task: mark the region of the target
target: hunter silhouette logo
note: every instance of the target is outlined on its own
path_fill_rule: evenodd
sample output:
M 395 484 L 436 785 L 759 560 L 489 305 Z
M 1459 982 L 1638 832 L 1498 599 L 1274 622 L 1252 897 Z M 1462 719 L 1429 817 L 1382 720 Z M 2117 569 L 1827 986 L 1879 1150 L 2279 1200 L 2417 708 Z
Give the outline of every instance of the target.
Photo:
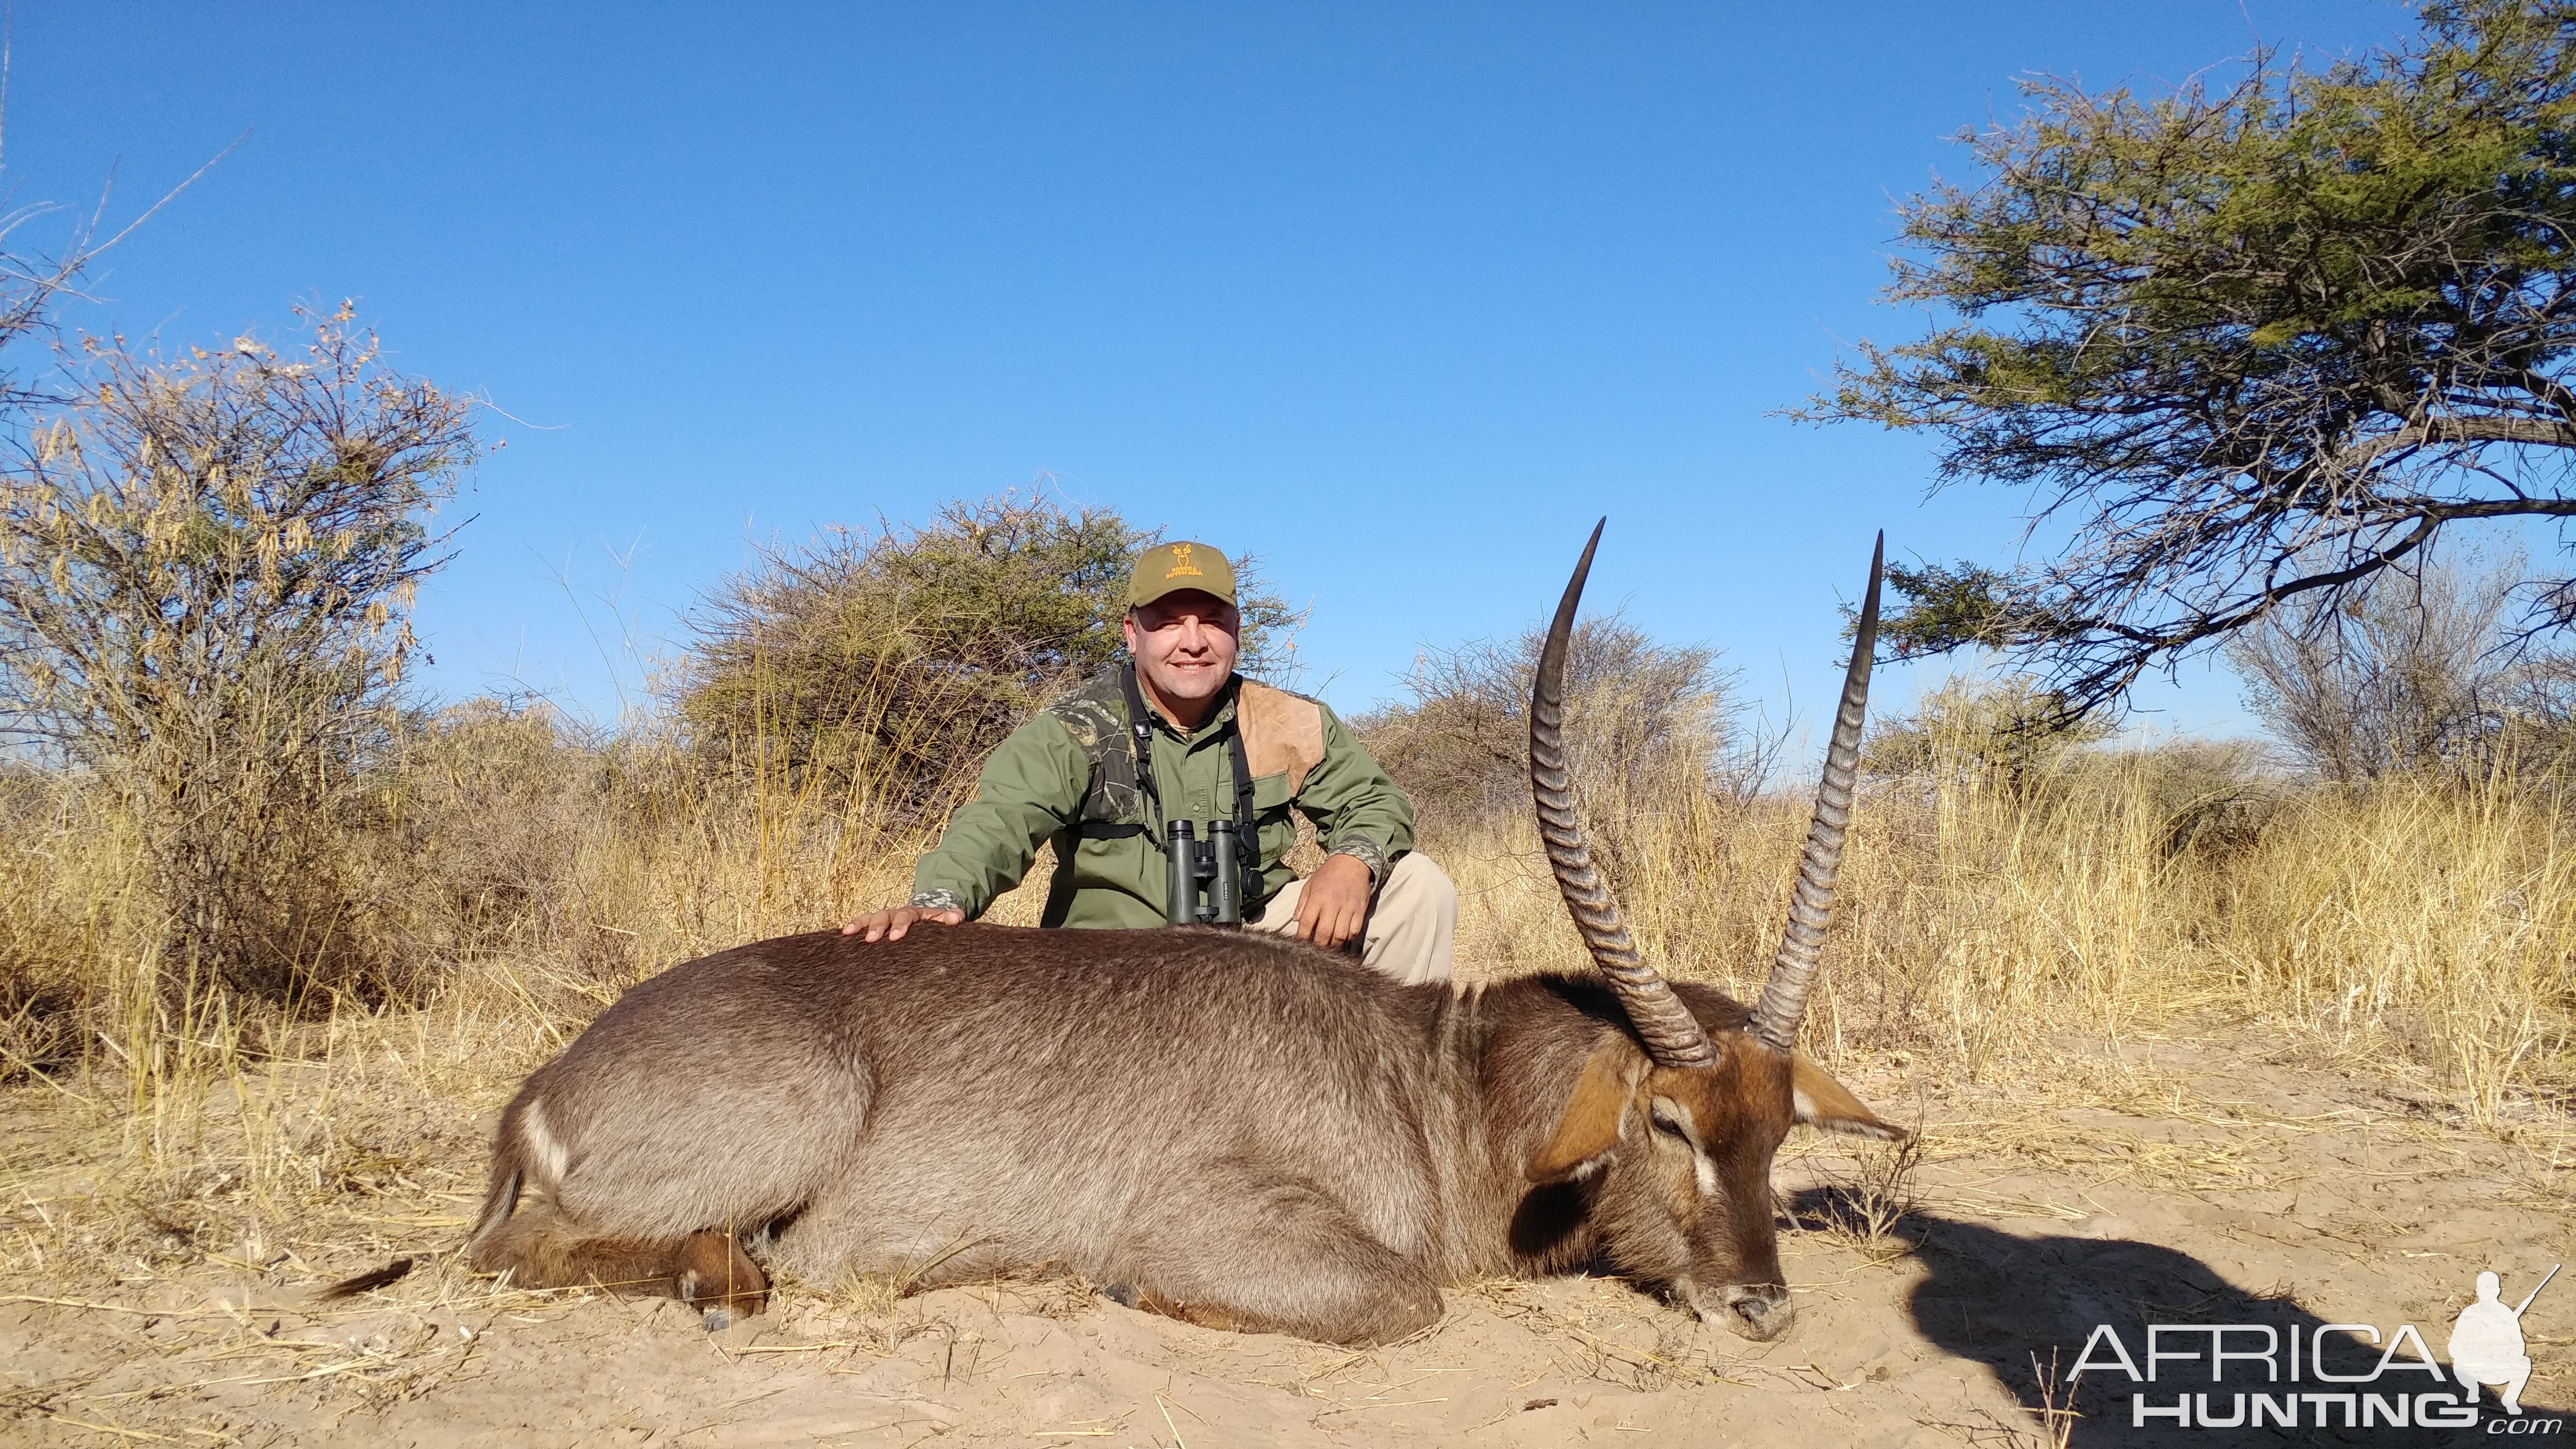
M 2454 1374 L 2474 1405 L 2481 1384 L 2503 1386 L 2498 1400 L 2509 1415 L 2522 1415 L 2519 1396 L 2530 1376 L 2532 1368 L 2521 1327 L 2520 1318 L 2558 1270 L 2556 1265 L 2518 1306 L 2507 1308 L 2500 1300 L 2501 1277 L 2492 1271 L 2481 1272 L 2476 1279 L 2477 1299 L 2462 1310 L 2455 1321 L 2447 1346 Z
M 2185 1429 L 2284 1428 L 2468 1428 L 2480 1424 L 2480 1385 L 2498 1386 L 2503 1417 L 2487 1420 L 2484 1433 L 2519 1436 L 2559 1434 L 2564 1421 L 2526 1417 L 2519 1398 L 2533 1373 L 2521 1319 L 2560 1268 L 2554 1265 L 2517 1305 L 2502 1302 L 2500 1274 L 2487 1270 L 2476 1275 L 2476 1298 L 2456 1315 L 2446 1347 L 2450 1368 L 2445 1373 L 2419 1328 L 2406 1322 L 2384 1338 L 2379 1327 L 2365 1323 L 2288 1324 L 2148 1324 L 2142 1356 L 2135 1356 L 2111 1324 L 2096 1325 L 2065 1379 L 2072 1384 L 2085 1372 L 2120 1372 L 2133 1383 L 2196 1382 L 2202 1365 L 2219 1392 L 2179 1392 L 2169 1404 L 2149 1390 L 2130 1394 L 2132 1428 L 2160 1422 Z M 2242 1390 L 2226 1384 L 2231 1365 Z
M 1173 564 L 1164 576 L 1166 580 L 1186 576 L 1204 576 L 1204 571 L 1192 562 L 1193 545 L 1186 543 L 1172 545 Z

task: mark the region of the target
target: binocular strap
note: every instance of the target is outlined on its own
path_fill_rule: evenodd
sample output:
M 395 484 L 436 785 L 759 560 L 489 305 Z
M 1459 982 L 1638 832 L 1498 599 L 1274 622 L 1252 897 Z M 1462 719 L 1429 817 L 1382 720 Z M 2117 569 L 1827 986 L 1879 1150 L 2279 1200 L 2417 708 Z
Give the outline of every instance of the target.
M 1166 813 L 1152 772 L 1151 749 L 1154 716 L 1143 698 L 1132 659 L 1120 669 L 1128 716 L 1128 735 L 1139 793 L 1147 803 L 1147 836 L 1164 849 Z M 1259 884 L 1260 856 L 1254 800 L 1254 784 L 1239 710 L 1227 736 L 1228 757 L 1234 782 L 1237 847 L 1245 878 Z

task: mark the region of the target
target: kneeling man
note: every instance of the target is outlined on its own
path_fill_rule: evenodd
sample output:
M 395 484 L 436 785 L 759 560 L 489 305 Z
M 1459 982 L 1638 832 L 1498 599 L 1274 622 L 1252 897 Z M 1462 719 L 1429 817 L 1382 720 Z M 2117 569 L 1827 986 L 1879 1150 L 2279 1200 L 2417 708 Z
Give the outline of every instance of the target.
M 961 924 L 1022 880 L 1041 841 L 1053 841 L 1055 865 L 1041 924 L 1048 927 L 1148 928 L 1167 920 L 1166 821 L 1186 818 L 1203 841 L 1212 820 L 1229 819 L 1259 844 L 1259 872 L 1244 881 L 1245 927 L 1339 948 L 1357 942 L 1365 964 L 1407 983 L 1448 977 L 1457 905 L 1455 889 L 1435 864 L 1413 851 L 1410 803 L 1325 704 L 1235 675 L 1240 623 L 1230 562 L 1204 544 L 1175 543 L 1145 551 L 1134 568 L 1123 630 L 1130 659 L 1051 702 L 1000 744 L 982 771 L 976 799 L 956 813 L 939 845 L 917 863 L 912 900 L 844 927 L 869 939 L 899 938 L 916 923 Z M 1302 881 L 1281 861 L 1296 839 L 1291 806 L 1313 821 L 1328 854 Z

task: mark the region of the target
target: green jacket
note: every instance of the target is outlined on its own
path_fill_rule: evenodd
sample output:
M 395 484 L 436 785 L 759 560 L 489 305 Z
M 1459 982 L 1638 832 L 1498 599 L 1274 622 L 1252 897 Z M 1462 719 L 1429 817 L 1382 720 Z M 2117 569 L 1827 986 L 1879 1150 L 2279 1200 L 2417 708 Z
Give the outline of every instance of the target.
M 1150 770 L 1162 804 L 1149 828 L 1149 809 L 1137 786 L 1121 673 L 1116 666 L 1051 702 L 1001 743 L 981 771 L 977 797 L 955 814 L 938 846 L 917 862 L 912 904 L 961 909 L 972 919 L 1026 875 L 1040 841 L 1054 841 L 1056 862 L 1042 925 L 1149 929 L 1166 923 L 1167 857 L 1152 833 L 1167 819 L 1190 819 L 1202 841 L 1209 821 L 1234 817 L 1235 797 L 1228 738 L 1251 715 L 1243 736 L 1252 773 L 1262 868 L 1260 883 L 1246 882 L 1246 919 L 1295 876 L 1280 860 L 1296 840 L 1291 805 L 1314 821 L 1328 852 L 1357 856 L 1380 882 L 1392 860 L 1413 846 L 1410 803 L 1331 711 L 1319 702 L 1235 677 L 1202 727 L 1185 736 L 1156 713 Z

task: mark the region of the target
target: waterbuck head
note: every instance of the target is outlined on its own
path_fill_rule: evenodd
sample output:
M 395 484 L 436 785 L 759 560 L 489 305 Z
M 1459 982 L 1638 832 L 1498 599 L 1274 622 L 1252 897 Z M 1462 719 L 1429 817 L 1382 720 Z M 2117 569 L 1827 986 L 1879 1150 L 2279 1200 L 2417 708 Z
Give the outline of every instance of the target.
M 1793 1316 L 1778 1260 L 1770 1177 L 1775 1151 L 1795 1123 L 1892 1139 L 1903 1136 L 1793 1048 L 1815 975 L 1853 798 L 1879 601 L 1881 555 L 1876 552 L 1787 925 L 1765 988 L 1751 1012 L 1700 990 L 1697 1014 L 1635 949 L 1581 833 L 1562 742 L 1567 653 L 1575 614 L 1602 529 L 1597 525 L 1561 601 L 1543 651 L 1530 706 L 1530 769 L 1542 839 L 1576 926 L 1636 1033 L 1607 1033 L 1592 1053 L 1551 1139 L 1526 1167 L 1531 1181 L 1593 1180 L 1591 1216 L 1601 1229 L 1605 1252 L 1623 1271 L 1662 1283 L 1685 1307 L 1759 1341 L 1778 1336 Z

